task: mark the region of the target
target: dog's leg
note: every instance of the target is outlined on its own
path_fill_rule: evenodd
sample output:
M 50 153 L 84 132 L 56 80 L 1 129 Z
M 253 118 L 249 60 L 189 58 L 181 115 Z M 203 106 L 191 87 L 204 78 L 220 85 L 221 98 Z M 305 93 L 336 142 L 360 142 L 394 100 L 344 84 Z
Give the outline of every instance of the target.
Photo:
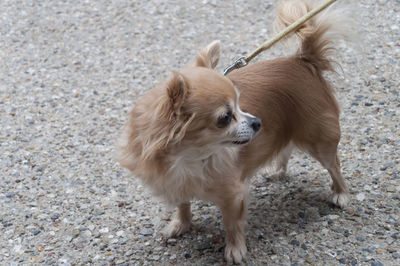
M 333 182 L 331 188 L 333 191 L 332 203 L 343 208 L 347 206 L 350 198 L 349 190 L 341 173 L 340 168 L 340 163 L 337 154 L 337 144 L 330 143 L 328 144 L 321 144 L 313 145 L 309 151 L 311 155 L 315 158 L 321 163 L 323 167 L 327 169 L 331 177 Z
M 289 142 L 287 146 L 280 151 L 276 160 L 276 169 L 275 176 L 279 178 L 286 178 L 287 166 L 288 162 L 294 148 L 294 144 L 291 142 Z
M 225 187 L 225 191 L 221 192 L 220 198 L 216 202 L 221 211 L 226 232 L 226 236 L 225 259 L 229 262 L 240 263 L 245 256 L 247 251 L 245 240 L 245 227 L 247 204 L 247 189 L 245 185 L 240 183 L 229 188 L 231 186 Z
M 183 203 L 179 205 L 177 213 L 173 220 L 171 221 L 167 227 L 166 227 L 164 232 L 167 237 L 171 237 L 178 236 L 188 231 L 189 227 L 190 227 L 191 217 L 191 211 L 190 202 L 186 202 L 188 203 Z
M 334 204 L 343 208 L 347 206 L 350 200 L 350 197 L 349 190 L 341 173 L 340 168 L 340 162 L 336 154 L 335 158 L 335 162 L 334 162 L 332 167 L 331 168 L 327 168 L 332 178 L 333 182 L 331 188 L 333 191 L 333 196 L 332 201 Z

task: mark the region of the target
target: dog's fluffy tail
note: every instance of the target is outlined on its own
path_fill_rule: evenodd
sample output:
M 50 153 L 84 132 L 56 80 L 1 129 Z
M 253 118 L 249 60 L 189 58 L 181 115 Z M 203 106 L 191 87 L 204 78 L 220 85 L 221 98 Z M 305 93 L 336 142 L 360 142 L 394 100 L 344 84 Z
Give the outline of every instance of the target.
M 349 39 L 348 27 L 351 22 L 350 18 L 345 14 L 344 10 L 329 8 L 304 23 L 295 33 L 296 38 L 299 42 L 299 47 L 295 55 L 298 58 L 310 65 L 314 71 L 320 72 L 328 70 L 334 71 L 333 64 L 333 60 L 329 59 L 330 53 L 334 50 L 333 41 L 339 39 Z M 277 17 L 274 24 L 275 31 L 279 31 L 287 27 L 312 10 L 316 6 L 315 1 L 299 0 L 283 1 L 279 6 Z

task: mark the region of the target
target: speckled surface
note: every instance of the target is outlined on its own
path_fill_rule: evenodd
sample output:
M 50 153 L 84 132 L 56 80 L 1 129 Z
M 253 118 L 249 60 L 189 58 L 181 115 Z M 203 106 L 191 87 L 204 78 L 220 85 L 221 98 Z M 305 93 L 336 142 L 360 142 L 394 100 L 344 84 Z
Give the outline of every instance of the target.
M 192 58 L 199 49 L 216 39 L 222 40 L 222 55 L 219 71 L 272 36 L 272 24 L 276 2 L 255 0 L 227 2 L 209 0 L 199 1 L 21 1 L 2 0 L 0 7 L 0 265 L 47 264 L 204 265 L 223 264 L 224 231 L 219 211 L 212 205 L 202 202 L 193 202 L 193 224 L 189 233 L 176 239 L 163 240 L 160 230 L 167 224 L 171 211 L 151 197 L 147 191 L 111 158 L 114 142 L 134 103 L 139 96 Z M 245 263 L 249 265 L 323 265 L 391 265 L 400 264 L 400 135 L 399 130 L 400 114 L 400 2 L 396 0 L 384 1 L 362 0 L 354 15 L 361 25 L 359 46 L 340 44 L 337 59 L 343 69 L 342 75 L 326 75 L 334 84 L 342 110 L 342 140 L 340 146 L 343 173 L 350 187 L 352 198 L 350 206 L 343 211 L 328 204 L 330 177 L 314 160 L 298 152 L 293 155 L 289 165 L 289 180 L 274 180 L 264 173 L 253 178 L 247 232 L 248 256 Z M 279 45 L 261 55 L 258 60 L 288 55 L 291 50 Z

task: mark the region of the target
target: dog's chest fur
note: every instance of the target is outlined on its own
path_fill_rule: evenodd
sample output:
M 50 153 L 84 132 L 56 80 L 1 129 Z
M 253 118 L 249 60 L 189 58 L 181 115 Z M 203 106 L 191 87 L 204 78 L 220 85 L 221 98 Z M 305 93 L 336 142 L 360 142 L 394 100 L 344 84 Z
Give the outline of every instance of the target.
M 238 151 L 236 147 L 203 147 L 201 148 L 191 148 L 180 151 L 168 158 L 169 169 L 161 176 L 152 179 L 150 186 L 155 194 L 161 197 L 169 203 L 175 205 L 188 201 L 194 198 L 201 199 L 207 199 L 207 191 L 223 178 L 230 178 L 232 170 L 234 167 Z

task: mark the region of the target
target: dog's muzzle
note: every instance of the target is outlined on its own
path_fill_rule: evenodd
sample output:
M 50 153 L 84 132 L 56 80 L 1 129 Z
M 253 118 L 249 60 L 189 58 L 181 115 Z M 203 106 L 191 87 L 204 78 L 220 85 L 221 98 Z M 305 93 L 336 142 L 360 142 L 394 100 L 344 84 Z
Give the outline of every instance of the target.
M 238 145 L 245 144 L 249 142 L 256 134 L 260 129 L 261 127 L 261 121 L 258 117 L 251 116 L 240 122 L 237 133 L 237 140 L 236 140 L 231 143 Z

